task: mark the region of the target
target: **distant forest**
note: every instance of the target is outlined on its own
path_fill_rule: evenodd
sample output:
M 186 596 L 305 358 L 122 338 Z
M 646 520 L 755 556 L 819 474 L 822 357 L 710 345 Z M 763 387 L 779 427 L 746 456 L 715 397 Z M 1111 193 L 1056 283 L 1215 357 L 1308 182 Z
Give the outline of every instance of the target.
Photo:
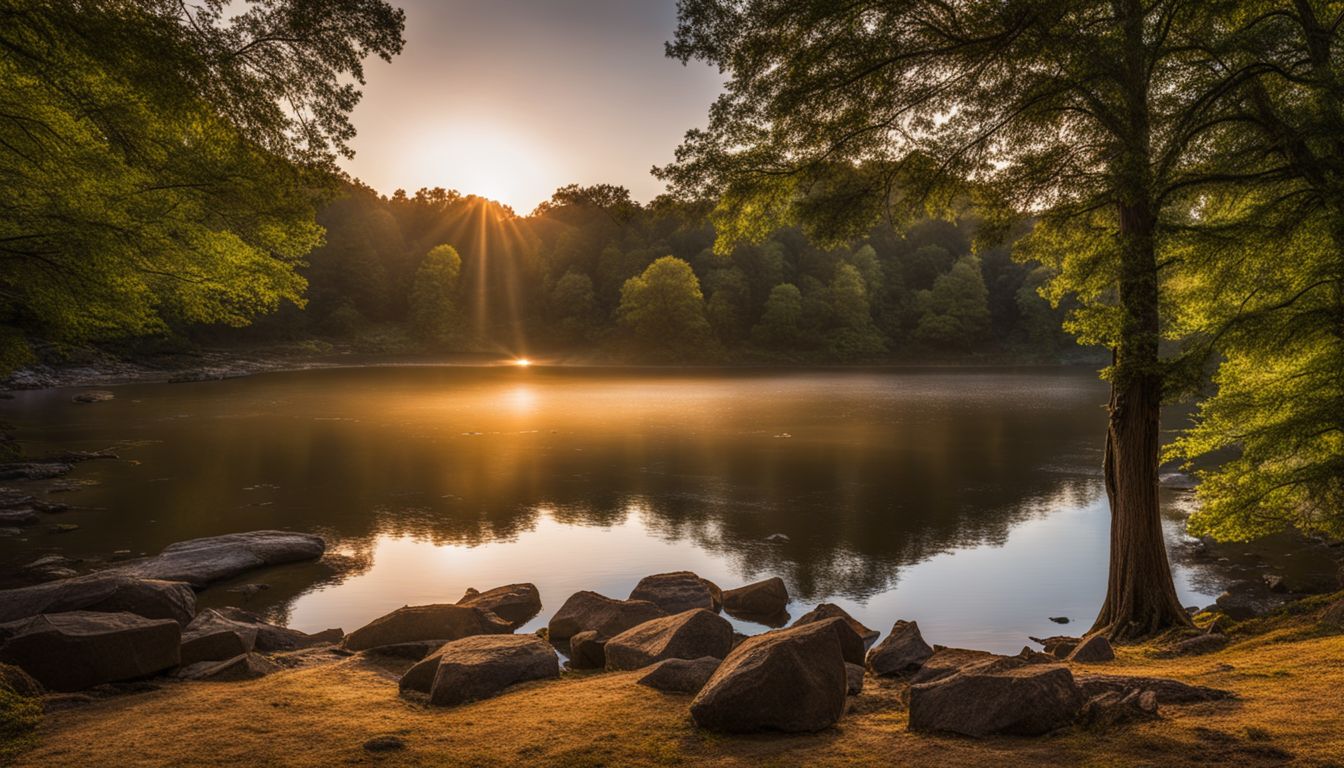
M 325 244 L 313 251 L 300 271 L 308 282 L 306 308 L 289 304 L 245 329 L 189 329 L 189 336 L 205 341 L 327 339 L 372 352 L 521 354 L 546 355 L 567 361 L 821 363 L 958 360 L 972 357 L 1049 363 L 1090 357 L 1060 328 L 1067 307 L 1054 307 L 1037 292 L 1046 279 L 1045 268 L 1012 260 L 1010 243 L 976 248 L 977 216 L 969 208 L 951 221 L 929 217 L 900 227 L 877 225 L 864 237 L 840 247 L 821 247 L 795 228 L 780 228 L 759 244 L 739 245 L 726 255 L 715 254 L 711 206 L 661 197 L 641 206 L 621 186 L 564 187 L 525 218 L 492 201 L 439 188 L 387 197 L 351 182 L 316 217 L 326 231 Z

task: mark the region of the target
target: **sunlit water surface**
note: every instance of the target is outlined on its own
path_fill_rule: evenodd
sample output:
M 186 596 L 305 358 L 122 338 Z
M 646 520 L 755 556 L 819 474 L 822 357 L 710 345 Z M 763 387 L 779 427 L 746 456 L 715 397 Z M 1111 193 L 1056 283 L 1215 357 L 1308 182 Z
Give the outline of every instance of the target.
M 929 642 L 1016 652 L 1030 636 L 1083 630 L 1093 617 L 1105 590 L 1108 518 L 1099 470 L 1105 388 L 1090 371 L 699 372 L 500 367 L 494 368 L 409 367 L 315 370 L 205 383 L 116 387 L 116 400 L 88 405 L 71 403 L 72 390 L 26 392 L 0 404 L 0 418 L 16 424 L 31 452 L 114 447 L 122 460 L 82 463 L 61 499 L 77 506 L 60 519 L 81 526 L 74 532 L 53 535 L 39 528 L 0 542 L 0 556 L 13 565 L 48 550 L 97 559 L 119 550 L 153 553 L 173 541 L 241 530 L 277 528 L 319 532 L 355 565 L 339 578 L 310 565 L 285 566 L 238 580 L 271 585 L 244 603 L 310 632 L 337 625 L 350 630 L 400 605 L 456 601 L 466 589 L 530 580 L 540 588 L 546 608 L 528 627 L 541 626 L 570 593 L 586 588 L 621 598 L 645 574 L 689 568 L 727 588 L 778 574 L 789 586 L 794 617 L 821 601 L 835 602 L 883 632 L 898 618 L 918 620 Z M 1220 587 L 1178 562 L 1177 587 L 1185 604 L 1208 605 Z M 232 583 L 206 591 L 202 604 L 239 603 Z M 1180 535 L 1175 495 L 1167 495 L 1170 539 Z M 1051 616 L 1071 617 L 1069 628 L 1051 623 Z M 735 621 L 747 633 L 764 628 Z

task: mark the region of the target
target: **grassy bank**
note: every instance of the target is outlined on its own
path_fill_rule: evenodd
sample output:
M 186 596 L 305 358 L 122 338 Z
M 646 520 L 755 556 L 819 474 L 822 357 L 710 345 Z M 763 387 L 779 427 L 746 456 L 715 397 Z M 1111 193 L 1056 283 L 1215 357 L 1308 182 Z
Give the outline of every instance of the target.
M 1003 738 L 980 740 L 909 733 L 899 683 L 869 679 L 863 694 L 850 700 L 850 710 L 837 728 L 815 735 L 731 737 L 701 732 L 688 720 L 689 697 L 660 693 L 635 684 L 636 673 L 586 675 L 521 686 L 500 697 L 452 709 L 435 709 L 402 700 L 397 694 L 398 668 L 357 657 L 286 671 L 251 682 L 168 684 L 158 690 L 49 713 L 38 734 L 37 746 L 17 759 L 24 766 L 353 765 L 747 766 L 976 765 L 1131 765 L 1204 766 L 1213 764 L 1333 766 L 1344 762 L 1344 634 L 1318 627 L 1313 613 L 1301 613 L 1246 625 L 1228 649 L 1202 656 L 1163 660 L 1153 646 L 1121 647 L 1116 661 L 1086 666 L 1086 671 L 1164 676 L 1235 691 L 1238 701 L 1163 706 L 1161 721 L 1096 733 L 1078 730 L 1040 739 Z M 373 754 L 362 747 L 370 738 L 397 735 L 407 745 L 402 750 Z

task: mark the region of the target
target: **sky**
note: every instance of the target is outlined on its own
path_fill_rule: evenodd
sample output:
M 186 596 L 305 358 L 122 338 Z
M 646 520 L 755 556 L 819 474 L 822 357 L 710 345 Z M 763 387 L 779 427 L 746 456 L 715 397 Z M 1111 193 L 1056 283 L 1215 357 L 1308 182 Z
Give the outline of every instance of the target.
M 355 158 L 342 162 L 345 170 L 382 193 L 438 186 L 499 200 L 524 215 L 566 183 L 624 185 L 643 203 L 663 191 L 663 184 L 650 175 L 650 167 L 668 163 L 686 130 L 705 125 L 709 106 L 720 91 L 723 79 L 715 69 L 698 62 L 687 65 L 664 56 L 663 45 L 675 32 L 676 0 L 399 0 L 406 13 L 405 48 L 390 64 L 375 59 L 367 64 L 364 97 L 353 113 Z

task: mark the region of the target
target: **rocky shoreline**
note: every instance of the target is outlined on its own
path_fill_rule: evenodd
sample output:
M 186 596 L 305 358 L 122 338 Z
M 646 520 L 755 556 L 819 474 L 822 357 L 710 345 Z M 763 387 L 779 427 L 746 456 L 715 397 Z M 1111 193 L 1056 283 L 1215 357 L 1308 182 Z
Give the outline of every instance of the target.
M 1038 736 L 1070 728 L 1107 728 L 1159 718 L 1162 705 L 1228 699 L 1233 693 L 1171 679 L 1103 674 L 1115 651 L 1102 636 L 1043 638 L 1013 657 L 928 644 L 914 621 L 898 621 L 884 637 L 834 605 L 824 604 L 773 630 L 790 601 L 786 585 L 777 577 L 725 590 L 689 571 L 648 575 L 623 599 L 582 591 L 568 597 L 534 635 L 515 632 L 542 611 L 543 600 L 535 586 L 524 583 L 468 592 L 456 603 L 402 607 L 349 633 L 336 628 L 312 635 L 275 625 L 239 607 L 196 610 L 196 592 L 215 582 L 266 567 L 320 559 L 326 546 L 316 535 L 279 531 L 255 531 L 181 542 L 152 557 L 123 563 L 98 572 L 0 592 L 0 670 L 8 688 L 58 707 L 96 692 L 135 690 L 183 681 L 224 683 L 259 678 L 286 668 L 335 661 L 356 654 L 407 661 L 398 688 L 403 699 L 432 707 L 450 707 L 507 694 L 518 684 L 597 672 L 638 671 L 636 684 L 687 697 L 687 713 L 699 728 L 722 733 L 800 733 L 824 730 L 842 721 L 849 701 L 871 682 L 902 685 L 912 731 L 984 736 Z M 1207 654 L 1227 642 L 1219 630 L 1230 620 L 1220 612 L 1203 612 L 1196 621 L 1205 629 L 1164 638 L 1164 652 L 1176 655 Z M 748 637 L 735 632 L 722 613 L 762 624 L 764 631 Z M 1321 613 L 1322 625 L 1344 626 L 1343 599 Z

